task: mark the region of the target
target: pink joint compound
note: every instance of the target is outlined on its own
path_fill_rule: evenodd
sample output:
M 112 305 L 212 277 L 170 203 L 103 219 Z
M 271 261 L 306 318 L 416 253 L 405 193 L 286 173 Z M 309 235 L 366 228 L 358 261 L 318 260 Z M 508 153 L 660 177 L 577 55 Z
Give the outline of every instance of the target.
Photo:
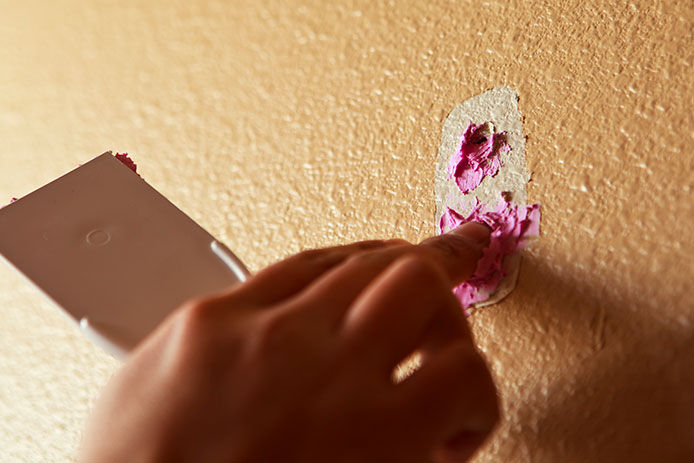
M 0 209 L 8 205 L 13 203 L 19 199 L 15 197 L 12 197 L 9 203 L 4 205 L 0 206 Z
M 451 159 L 449 166 L 449 178 L 453 178 L 463 194 L 467 194 L 478 186 L 485 176 L 492 176 L 496 175 L 501 165 L 500 154 L 511 150 L 505 139 L 505 132 L 488 134 L 487 124 L 475 124 L 471 121 L 460 139 L 460 146 Z
M 134 172 L 137 173 L 137 166 L 133 160 L 128 156 L 128 153 L 116 153 L 115 155 L 116 159 L 117 159 L 123 163 L 123 164 Z
M 115 158 L 123 163 L 127 167 L 137 174 L 137 166 L 133 160 L 128 156 L 128 153 L 116 153 Z M 19 198 L 13 197 L 8 204 L 10 204 L 18 200 Z M 80 167 L 83 164 L 79 164 Z M 1 208 L 5 206 L 0 206 Z
M 491 228 L 490 243 L 483 251 L 483 256 L 478 262 L 474 274 L 466 281 L 456 287 L 453 291 L 465 309 L 476 303 L 484 301 L 492 295 L 506 275 L 503 265 L 504 258 L 514 253 L 519 249 L 527 245 L 532 237 L 539 235 L 540 228 L 540 205 L 519 206 L 502 199 L 494 209 L 486 210 L 486 204 L 478 204 L 466 218 L 454 210 L 447 208 L 440 220 L 439 226 L 441 234 L 469 221 L 485 224 Z

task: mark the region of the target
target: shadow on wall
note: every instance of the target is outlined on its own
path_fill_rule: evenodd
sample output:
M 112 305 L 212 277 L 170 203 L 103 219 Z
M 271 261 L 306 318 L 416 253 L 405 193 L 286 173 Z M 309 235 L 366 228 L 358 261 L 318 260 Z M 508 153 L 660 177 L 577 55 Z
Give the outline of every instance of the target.
M 519 441 L 531 440 L 533 451 L 567 461 L 616 462 L 669 462 L 694 461 L 694 392 L 690 389 L 694 381 L 694 361 L 686 355 L 694 350 L 694 333 L 684 327 L 674 328 L 658 321 L 657 313 L 653 313 L 653 305 L 636 294 L 623 294 L 604 279 L 597 281 L 580 280 L 568 272 L 560 274 L 546 262 L 526 253 L 516 296 L 530 305 L 549 307 L 552 312 L 541 314 L 530 310 L 508 316 L 521 318 L 540 316 L 551 319 L 551 326 L 569 335 L 558 342 L 569 344 L 564 349 L 579 349 L 579 359 L 567 366 L 563 361 L 561 351 L 552 361 L 557 373 L 550 378 L 544 401 L 521 404 L 515 414 L 520 426 L 509 431 L 509 439 Z M 586 339 L 577 339 L 577 333 L 586 333 Z M 527 431 L 532 430 L 533 436 L 526 436 Z

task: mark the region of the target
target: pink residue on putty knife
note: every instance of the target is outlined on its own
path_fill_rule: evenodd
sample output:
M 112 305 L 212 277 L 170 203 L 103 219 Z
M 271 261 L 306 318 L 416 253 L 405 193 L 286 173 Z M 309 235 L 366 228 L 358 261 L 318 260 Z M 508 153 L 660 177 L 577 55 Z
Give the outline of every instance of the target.
M 528 244 L 532 238 L 538 236 L 540 231 L 540 205 L 519 206 L 511 203 L 502 197 L 500 202 L 495 208 L 487 210 L 486 204 L 477 204 L 470 214 L 466 217 L 448 207 L 440 219 L 439 226 L 441 233 L 454 229 L 460 225 L 471 221 L 485 224 L 491 228 L 490 241 L 488 246 L 484 249 L 482 258 L 478 262 L 473 276 L 452 290 L 465 309 L 476 303 L 487 300 L 495 291 L 507 273 L 503 268 L 504 258 L 514 253 Z
M 489 133 L 488 124 L 476 124 L 470 122 L 460 139 L 460 146 L 451 158 L 449 166 L 449 178 L 453 178 L 463 194 L 467 194 L 478 186 L 486 176 L 492 176 L 496 175 L 501 165 L 500 154 L 511 150 L 506 142 L 505 133 Z
M 137 166 L 133 160 L 128 156 L 128 153 L 116 153 L 115 155 L 116 159 L 117 159 L 123 163 L 123 164 L 134 172 L 137 173 Z
M 127 167 L 137 174 L 137 166 L 133 160 L 129 157 L 128 153 L 116 153 L 115 158 L 121 162 Z M 10 204 L 18 200 L 18 198 L 12 197 L 9 204 Z M 0 208 L 3 207 L 5 206 L 0 206 Z

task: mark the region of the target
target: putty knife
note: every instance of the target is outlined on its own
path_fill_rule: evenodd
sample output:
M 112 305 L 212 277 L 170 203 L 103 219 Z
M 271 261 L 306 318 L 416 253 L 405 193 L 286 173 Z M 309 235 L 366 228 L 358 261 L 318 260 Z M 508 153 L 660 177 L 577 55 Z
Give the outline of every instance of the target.
M 0 254 L 78 323 L 85 335 L 116 357 L 123 358 L 171 312 L 191 298 L 219 291 L 245 280 L 249 274 L 242 262 L 227 248 L 112 155 L 108 151 L 0 210 Z

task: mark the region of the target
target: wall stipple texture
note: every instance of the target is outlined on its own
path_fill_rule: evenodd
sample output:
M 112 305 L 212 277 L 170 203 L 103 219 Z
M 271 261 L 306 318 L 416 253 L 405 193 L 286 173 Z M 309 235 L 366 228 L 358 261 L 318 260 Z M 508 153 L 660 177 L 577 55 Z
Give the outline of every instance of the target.
M 437 0 L 417 2 L 322 1 L 79 2 L 60 0 L 36 7 L 30 2 L 0 2 L 0 203 L 26 193 L 105 150 L 127 151 L 135 158 L 142 176 L 256 269 L 303 248 L 392 235 L 419 241 L 432 231 L 434 218 L 433 175 L 443 120 L 458 103 L 501 84 L 519 92 L 529 173 L 528 201 L 543 204 L 543 237 L 526 252 L 517 288 L 505 301 L 470 318 L 477 341 L 492 365 L 503 398 L 504 422 L 475 462 L 538 462 L 691 461 L 694 457 L 694 361 L 694 317 L 691 257 L 694 253 L 694 177 L 692 115 L 694 88 L 691 2 L 668 1 L 601 2 L 597 0 L 478 2 Z M 72 460 L 88 408 L 118 364 L 83 339 L 66 319 L 10 269 L 0 268 L 0 446 L 3 462 L 63 462 Z

